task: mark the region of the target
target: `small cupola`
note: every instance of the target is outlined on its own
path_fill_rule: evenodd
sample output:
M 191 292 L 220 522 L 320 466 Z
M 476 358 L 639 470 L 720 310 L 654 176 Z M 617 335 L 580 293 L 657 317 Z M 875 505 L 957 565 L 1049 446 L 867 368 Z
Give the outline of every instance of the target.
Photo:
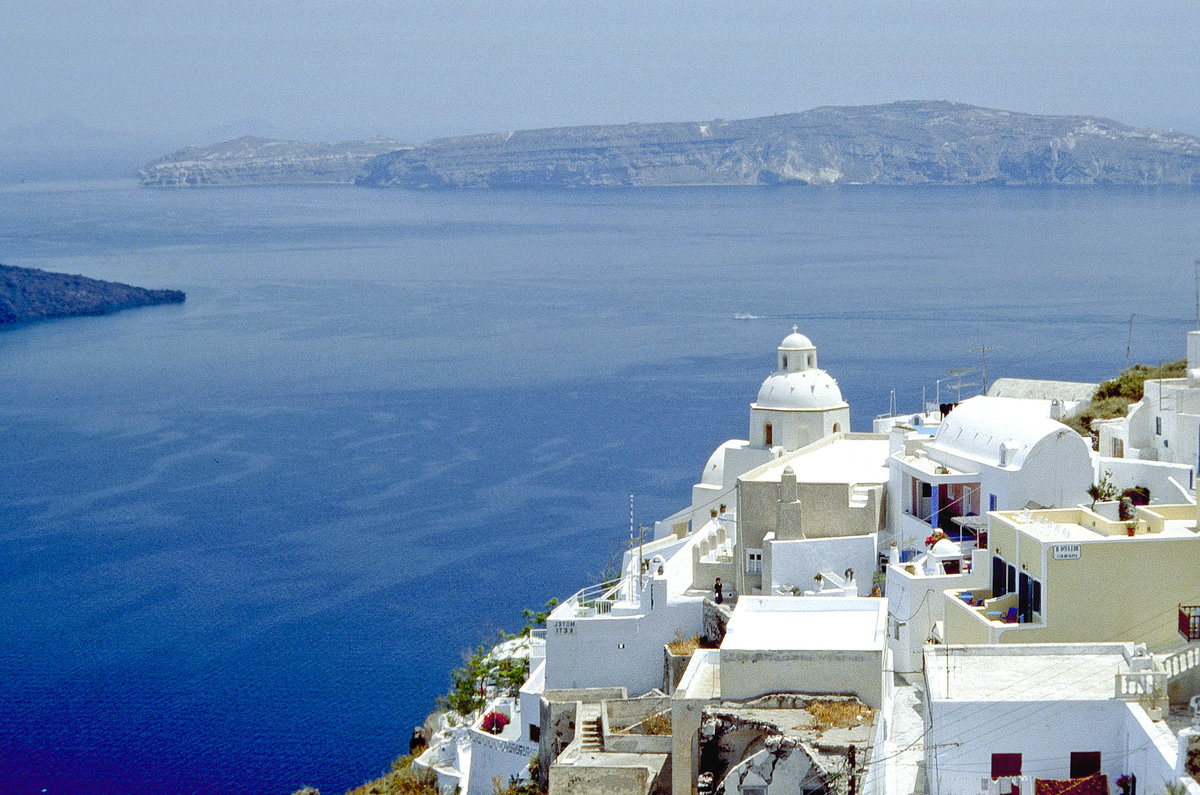
M 782 372 L 800 372 L 817 368 L 817 358 L 815 345 L 805 336 L 798 332 L 798 326 L 793 326 L 793 333 L 784 338 L 778 348 L 778 370 Z

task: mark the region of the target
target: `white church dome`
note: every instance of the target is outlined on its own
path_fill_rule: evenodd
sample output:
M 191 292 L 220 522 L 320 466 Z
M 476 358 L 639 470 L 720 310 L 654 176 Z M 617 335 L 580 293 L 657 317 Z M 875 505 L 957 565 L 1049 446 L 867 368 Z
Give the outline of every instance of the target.
M 785 337 L 777 348 L 778 369 L 763 382 L 754 407 L 766 409 L 823 409 L 838 408 L 845 405 L 836 381 L 826 372 L 817 367 L 817 353 L 815 345 L 794 326 L 793 332 Z
M 844 403 L 839 387 L 835 380 L 825 371 L 817 369 L 790 372 L 774 372 L 762 384 L 755 404 L 757 408 L 778 409 L 823 409 L 841 407 Z

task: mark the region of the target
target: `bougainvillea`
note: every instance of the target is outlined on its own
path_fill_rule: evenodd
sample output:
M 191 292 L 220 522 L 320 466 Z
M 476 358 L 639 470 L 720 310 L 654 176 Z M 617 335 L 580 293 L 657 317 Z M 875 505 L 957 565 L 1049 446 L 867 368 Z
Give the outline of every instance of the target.
M 508 723 L 509 719 L 504 714 L 494 711 L 486 714 L 482 721 L 482 727 L 484 731 L 493 734 L 500 734 Z

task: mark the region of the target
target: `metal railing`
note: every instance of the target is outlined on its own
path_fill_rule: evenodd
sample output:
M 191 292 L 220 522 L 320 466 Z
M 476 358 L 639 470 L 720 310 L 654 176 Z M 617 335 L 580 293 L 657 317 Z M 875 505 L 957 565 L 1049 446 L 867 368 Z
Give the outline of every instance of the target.
M 584 617 L 610 614 L 615 605 L 620 604 L 635 608 L 640 605 L 640 596 L 636 587 L 636 578 L 626 577 L 614 582 L 601 583 L 582 589 L 567 599 L 565 603 L 569 608 L 573 617 Z

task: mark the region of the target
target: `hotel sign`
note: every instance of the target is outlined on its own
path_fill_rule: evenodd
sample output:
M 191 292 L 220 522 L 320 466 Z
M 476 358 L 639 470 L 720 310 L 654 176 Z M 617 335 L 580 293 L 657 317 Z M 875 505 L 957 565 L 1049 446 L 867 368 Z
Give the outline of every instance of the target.
M 1055 560 L 1070 559 L 1080 559 L 1081 555 L 1081 545 L 1077 543 L 1071 544 L 1053 544 L 1053 556 Z

